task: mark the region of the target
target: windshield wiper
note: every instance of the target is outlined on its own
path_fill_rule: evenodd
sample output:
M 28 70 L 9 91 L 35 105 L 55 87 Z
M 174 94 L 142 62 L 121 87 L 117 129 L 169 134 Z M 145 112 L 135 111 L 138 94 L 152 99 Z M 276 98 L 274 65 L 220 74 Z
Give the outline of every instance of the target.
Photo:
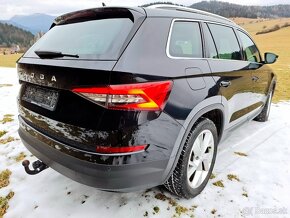
M 36 55 L 37 54 L 40 58 L 51 58 L 66 57 L 70 57 L 79 58 L 79 55 L 75 54 L 66 54 L 61 52 L 55 51 L 50 51 L 40 50 L 36 50 L 38 51 L 34 51 Z

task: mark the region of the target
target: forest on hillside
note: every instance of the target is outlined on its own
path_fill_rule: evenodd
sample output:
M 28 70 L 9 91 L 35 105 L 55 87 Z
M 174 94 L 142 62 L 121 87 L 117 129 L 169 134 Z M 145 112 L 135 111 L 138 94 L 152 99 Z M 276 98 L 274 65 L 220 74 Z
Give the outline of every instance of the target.
M 3 47 L 11 47 L 16 45 L 27 48 L 27 47 L 31 46 L 34 41 L 34 36 L 33 34 L 29 32 L 9 24 L 4 23 L 0 23 L 0 46 Z
M 235 4 L 224 2 L 212 0 L 213 1 L 204 1 L 193 4 L 188 7 L 193 8 L 213 13 L 226 17 L 235 17 L 256 18 L 269 18 L 286 17 L 290 17 L 290 5 L 284 5 L 262 6 L 248 6 Z M 158 4 L 166 4 L 177 5 L 170 2 L 154 2 L 156 3 L 152 3 L 143 5 L 144 7 L 153 5 Z
M 190 6 L 191 8 L 195 8 L 201 10 L 207 11 L 213 13 L 226 17 L 236 17 L 257 18 L 269 18 L 286 17 L 290 17 L 290 5 L 284 5 L 262 6 L 248 6 L 233 4 L 225 2 L 215 1 L 203 1 L 198 3 L 197 3 Z
M 247 6 L 212 0 L 210 1 L 204 1 L 193 4 L 188 7 L 210 12 L 226 17 L 234 17 L 257 18 L 269 18 L 286 17 L 290 17 L 290 5 L 284 5 L 262 6 Z M 0 21 L 0 47 L 12 47 L 17 45 L 23 48 L 27 48 L 31 46 L 36 40 L 40 38 L 43 33 L 39 36 L 35 36 L 31 33 L 20 28 L 14 26 L 10 24 L 2 23 Z M 156 2 L 148 4 L 143 5 L 141 6 L 145 7 L 157 4 L 174 4 L 170 2 Z M 173 5 L 178 5 L 177 3 Z

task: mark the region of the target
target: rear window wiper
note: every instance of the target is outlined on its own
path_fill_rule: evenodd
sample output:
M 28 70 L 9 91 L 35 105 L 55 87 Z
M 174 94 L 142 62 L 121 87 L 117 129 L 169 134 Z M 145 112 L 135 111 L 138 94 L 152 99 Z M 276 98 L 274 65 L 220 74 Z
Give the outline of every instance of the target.
M 75 54 L 68 54 L 56 51 L 50 51 L 40 50 L 36 50 L 38 51 L 34 51 L 36 55 L 37 54 L 40 58 L 51 58 L 66 57 L 72 57 L 79 58 L 79 55 Z

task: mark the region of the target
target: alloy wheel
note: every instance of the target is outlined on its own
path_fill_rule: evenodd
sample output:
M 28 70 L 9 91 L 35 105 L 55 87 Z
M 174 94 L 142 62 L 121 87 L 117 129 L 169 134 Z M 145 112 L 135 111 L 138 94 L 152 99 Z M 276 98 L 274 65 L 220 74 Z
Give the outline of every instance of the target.
M 197 137 L 194 142 L 190 153 L 187 169 L 187 179 L 190 186 L 190 187 L 195 188 L 199 187 L 203 182 L 207 176 L 209 172 L 212 163 L 214 151 L 214 138 L 212 132 L 209 130 L 203 130 Z

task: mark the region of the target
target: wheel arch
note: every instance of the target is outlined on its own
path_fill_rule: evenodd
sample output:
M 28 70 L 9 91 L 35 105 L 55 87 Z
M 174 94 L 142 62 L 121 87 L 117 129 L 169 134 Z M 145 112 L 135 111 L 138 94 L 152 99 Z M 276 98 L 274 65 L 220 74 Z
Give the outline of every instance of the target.
M 164 175 L 164 182 L 168 179 L 176 166 L 182 150 L 182 145 L 184 144 L 188 134 L 194 125 L 200 118 L 205 117 L 212 120 L 215 124 L 217 123 L 211 119 L 213 115 L 214 117 L 214 113 L 219 113 L 219 116 L 220 122 L 217 128 L 218 132 L 219 141 L 220 141 L 222 137 L 226 119 L 225 113 L 225 109 L 222 103 L 221 102 L 221 96 L 215 96 L 204 100 L 204 101 L 200 103 L 192 109 L 192 110 L 186 119 L 183 125 L 183 128 L 181 129 L 177 138 L 174 146 L 166 169 Z

